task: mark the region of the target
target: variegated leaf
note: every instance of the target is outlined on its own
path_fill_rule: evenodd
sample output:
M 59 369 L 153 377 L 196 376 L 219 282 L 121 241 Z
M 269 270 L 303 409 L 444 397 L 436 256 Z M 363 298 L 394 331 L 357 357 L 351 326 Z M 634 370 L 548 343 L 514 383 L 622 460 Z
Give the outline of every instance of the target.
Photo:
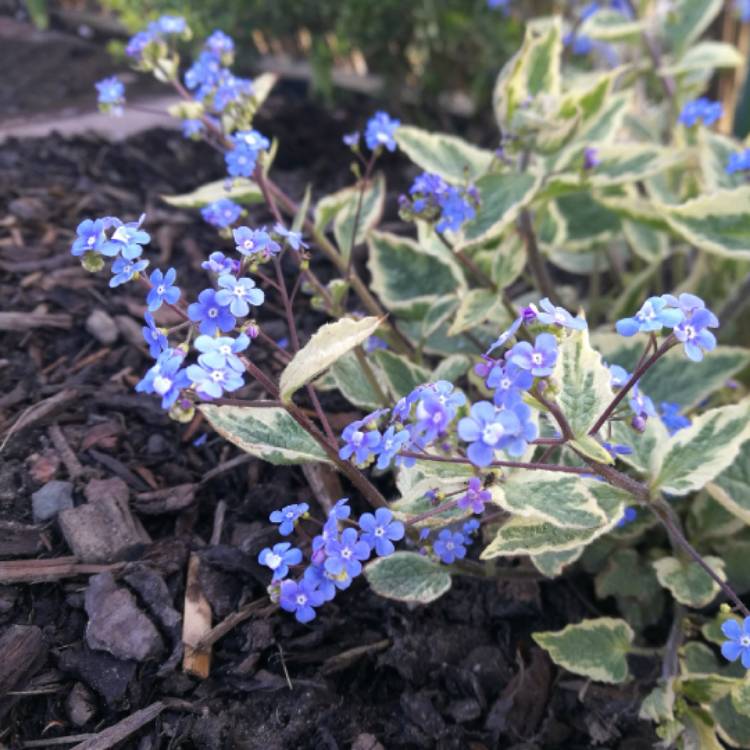
M 419 554 L 412 552 L 398 551 L 387 557 L 377 558 L 365 566 L 364 573 L 372 589 L 381 596 L 399 601 L 420 604 L 427 604 L 437 599 L 451 588 L 451 576 L 446 567 L 438 564 Z

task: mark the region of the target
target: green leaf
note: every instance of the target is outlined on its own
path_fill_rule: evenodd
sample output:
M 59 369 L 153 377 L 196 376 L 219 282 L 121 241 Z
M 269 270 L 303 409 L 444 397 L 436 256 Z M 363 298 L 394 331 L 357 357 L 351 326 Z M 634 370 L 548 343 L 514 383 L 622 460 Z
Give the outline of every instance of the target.
M 719 734 L 731 745 L 737 747 L 750 747 L 750 712 L 739 712 L 730 694 L 711 705 L 711 711 L 718 725 Z
M 526 172 L 509 172 L 486 175 L 475 184 L 480 194 L 480 205 L 476 217 L 465 225 L 462 230 L 461 248 L 474 246 L 491 237 L 498 237 L 510 225 L 515 221 L 521 209 L 532 200 L 541 183 L 541 178 Z
M 614 397 L 609 370 L 603 365 L 601 355 L 591 346 L 588 330 L 579 331 L 569 331 L 558 344 L 558 357 L 552 377 L 561 385 L 557 401 L 577 440 L 585 440 L 598 418 Z
M 481 149 L 456 136 L 440 133 L 434 133 L 411 126 L 400 126 L 396 131 L 394 137 L 398 145 L 413 162 L 426 171 L 437 174 L 452 183 L 461 184 L 476 181 L 489 170 L 494 158 L 493 152 Z
M 375 559 L 364 567 L 364 573 L 372 589 L 381 596 L 403 602 L 426 604 L 437 599 L 451 588 L 451 577 L 445 568 L 416 553 L 399 551 L 387 557 Z
M 581 37 L 589 37 L 594 39 L 612 42 L 628 40 L 643 33 L 643 22 L 629 18 L 619 11 L 602 8 L 585 19 L 577 33 Z
M 514 233 L 509 235 L 503 241 L 492 253 L 491 277 L 499 289 L 506 289 L 522 274 L 526 261 L 526 251 L 522 240 L 518 234 Z
M 577 476 L 556 472 L 539 470 L 532 472 L 512 472 L 504 483 L 492 487 L 492 498 L 495 503 L 506 510 L 519 516 L 526 516 L 547 521 L 562 528 L 583 529 L 596 529 L 606 524 L 606 517 L 599 507 L 593 495 L 589 492 L 586 481 Z
M 628 666 L 626 656 L 632 644 L 634 634 L 629 625 L 623 620 L 605 617 L 596 619 L 584 620 L 580 623 L 568 626 L 561 631 L 533 633 L 532 638 L 548 652 L 554 662 L 571 672 L 585 676 L 595 681 L 615 684 L 625 682 L 629 676 Z
M 696 71 L 703 72 L 720 68 L 734 68 L 743 64 L 744 60 L 738 49 L 733 45 L 728 43 L 709 40 L 704 40 L 689 48 L 678 60 L 663 67 L 659 74 L 673 76 Z
M 329 462 L 328 457 L 318 444 L 288 413 L 285 409 L 278 407 L 253 407 L 223 406 L 204 404 L 198 407 L 213 428 L 226 439 L 246 452 L 263 460 L 276 465 Z
M 228 198 L 237 203 L 251 204 L 263 202 L 262 193 L 256 183 L 246 178 L 235 178 L 229 191 L 226 187 L 226 180 L 222 179 L 208 183 L 189 193 L 171 196 L 167 195 L 161 195 L 162 200 L 173 206 L 183 208 L 200 208 L 222 198 Z
M 358 321 L 348 318 L 324 325 L 313 335 L 304 347 L 297 352 L 281 374 L 279 385 L 281 401 L 290 402 L 294 392 L 324 371 L 345 354 L 362 343 L 374 333 L 382 322 L 380 318 L 369 316 Z
M 274 73 L 267 72 L 259 75 L 253 79 L 252 86 L 252 97 L 256 112 L 265 101 L 278 81 L 279 76 Z
M 649 264 L 657 263 L 667 258 L 671 253 L 669 238 L 667 234 L 656 230 L 644 223 L 625 220 L 623 224 L 623 232 L 633 252 Z
M 448 331 L 448 335 L 456 335 L 465 331 L 474 329 L 490 318 L 496 321 L 498 317 L 504 317 L 504 310 L 500 294 L 492 290 L 481 288 L 470 290 L 461 297 L 459 305 Z
M 549 578 L 554 578 L 560 575 L 565 568 L 580 558 L 586 547 L 582 547 L 575 548 L 559 552 L 552 552 L 533 555 L 530 558 L 533 565 L 544 575 Z
M 387 233 L 372 232 L 369 239 L 369 252 L 368 267 L 372 277 L 371 287 L 389 310 L 397 310 L 402 314 L 407 315 L 420 305 L 434 301 L 437 296 L 456 293 L 465 287 L 465 281 L 456 273 L 454 268 L 446 263 L 426 245 L 419 245 L 410 239 Z
M 653 569 L 645 563 L 639 554 L 634 549 L 620 549 L 608 556 L 605 566 L 595 578 L 595 590 L 597 598 L 602 599 L 611 596 L 618 598 L 631 598 L 647 602 L 659 591 L 659 586 Z
M 694 246 L 707 252 L 738 260 L 750 260 L 750 186 L 744 186 L 731 190 L 720 190 L 710 194 L 705 194 L 679 205 L 670 205 L 662 204 L 658 209 L 673 231 Z
M 372 356 L 382 369 L 387 384 L 393 398 L 397 400 L 411 392 L 415 387 L 429 381 L 429 370 L 411 362 L 406 358 L 387 350 L 379 349 L 374 352 Z
M 729 467 L 738 456 L 742 444 L 750 438 L 750 399 L 737 404 L 713 409 L 695 418 L 691 426 L 680 431 L 668 441 L 657 445 L 653 454 L 651 463 L 653 480 L 652 487 L 673 495 L 683 495 L 702 488 Z
M 620 421 L 612 423 L 612 438 L 614 442 L 632 447 L 633 453 L 619 456 L 620 459 L 645 475 L 649 474 L 650 470 L 652 457 L 657 446 L 668 441 L 669 437 L 668 431 L 660 419 L 649 419 L 643 432 L 639 433 L 629 426 L 626 422 Z
M 613 140 L 620 131 L 626 115 L 632 106 L 633 96 L 632 89 L 608 96 L 604 106 L 589 122 L 584 124 L 580 129 L 576 139 L 577 143 L 585 143 L 596 142 L 601 143 Z
M 685 49 L 705 31 L 722 8 L 722 0 L 676 0 L 670 8 L 663 30 L 665 38 L 673 50 L 679 51 Z
M 733 189 L 744 185 L 746 181 L 745 173 L 741 171 L 728 175 L 726 169 L 730 156 L 739 151 L 739 144 L 733 139 L 715 132 L 707 128 L 701 128 L 698 133 L 699 145 L 699 158 L 706 192 L 712 192 L 723 189 Z
M 642 703 L 639 712 L 639 718 L 658 723 L 674 719 L 674 708 L 675 698 L 674 681 L 671 679 L 661 683 L 648 694 Z
M 707 489 L 711 496 L 725 508 L 750 526 L 750 441 L 746 441 L 742 446 L 734 461 L 707 485 Z
M 353 352 L 344 355 L 333 364 L 329 371 L 334 381 L 335 385 L 346 399 L 355 406 L 369 410 L 378 408 L 382 406 L 379 395 L 363 372 L 361 366 Z M 380 373 L 376 371 L 376 376 Z
M 595 200 L 590 191 L 581 191 L 567 195 L 562 196 L 555 202 L 558 213 L 564 224 L 565 251 L 579 251 L 611 239 L 621 231 L 621 223 L 618 215 Z
M 678 602 L 694 608 L 701 608 L 711 603 L 720 590 L 718 585 L 696 562 L 680 560 L 674 557 L 664 557 L 652 563 L 660 584 L 671 592 L 673 596 Z M 707 556 L 703 560 L 724 580 L 724 563 L 719 557 Z
M 451 355 L 441 360 L 433 372 L 430 381 L 446 380 L 451 382 L 455 382 L 467 372 L 473 364 L 472 359 L 464 355 Z

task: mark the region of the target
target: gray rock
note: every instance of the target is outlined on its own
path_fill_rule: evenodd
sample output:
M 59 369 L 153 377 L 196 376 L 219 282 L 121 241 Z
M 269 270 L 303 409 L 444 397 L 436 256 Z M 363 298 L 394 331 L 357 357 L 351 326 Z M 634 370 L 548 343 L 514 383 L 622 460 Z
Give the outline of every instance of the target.
M 86 630 L 86 641 L 91 649 L 106 651 L 120 659 L 142 661 L 158 657 L 165 650 L 161 636 L 152 622 L 138 607 L 135 597 L 126 589 L 117 586 L 111 573 L 105 572 L 91 577 L 85 596 L 85 607 L 89 620 Z
M 84 684 L 77 682 L 73 687 L 67 697 L 65 703 L 67 713 L 70 720 L 73 725 L 80 728 L 87 724 L 96 715 L 96 700 L 93 694 Z
M 54 518 L 62 511 L 73 508 L 73 501 L 72 497 L 73 483 L 65 481 L 53 480 L 32 494 L 32 508 L 33 518 L 36 523 L 42 523 Z
M 102 345 L 111 345 L 117 340 L 119 333 L 117 324 L 113 318 L 102 309 L 95 309 L 88 317 L 85 324 L 86 330 L 99 341 Z

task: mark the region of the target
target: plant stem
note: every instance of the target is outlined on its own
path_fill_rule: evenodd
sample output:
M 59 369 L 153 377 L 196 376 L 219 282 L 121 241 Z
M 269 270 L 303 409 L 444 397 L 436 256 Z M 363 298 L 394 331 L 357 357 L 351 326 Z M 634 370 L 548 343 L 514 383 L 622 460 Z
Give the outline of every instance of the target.
M 366 356 L 361 346 L 357 346 L 353 351 L 358 362 L 368 382 L 373 389 L 378 398 L 382 406 L 386 407 L 392 403 L 382 389 L 372 368 L 367 360 Z
M 539 248 L 529 209 L 523 208 L 519 217 L 519 228 L 524 241 L 527 257 L 531 271 L 540 290 L 555 305 L 559 307 L 562 303 L 556 291 L 543 257 Z
M 589 475 L 593 472 L 588 468 L 582 467 L 566 466 L 555 464 L 544 464 L 532 462 L 500 461 L 494 461 L 489 464 L 488 467 L 515 468 L 534 470 L 542 470 L 581 475 Z M 468 464 L 473 465 L 469 458 L 457 457 L 439 456 L 434 454 L 422 453 L 407 451 L 402 451 L 398 454 L 404 457 L 436 462 L 463 464 Z

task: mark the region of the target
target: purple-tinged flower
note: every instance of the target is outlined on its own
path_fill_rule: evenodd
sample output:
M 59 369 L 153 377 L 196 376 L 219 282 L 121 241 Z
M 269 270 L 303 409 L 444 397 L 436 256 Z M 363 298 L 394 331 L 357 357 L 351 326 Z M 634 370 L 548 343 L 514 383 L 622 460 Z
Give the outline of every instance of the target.
M 706 127 L 716 122 L 721 118 L 723 111 L 721 103 L 709 100 L 705 97 L 700 97 L 685 104 L 678 118 L 679 122 L 687 127 L 693 127 L 701 120 Z
M 184 352 L 174 349 L 167 349 L 159 355 L 155 364 L 149 369 L 144 377 L 135 387 L 136 392 L 155 393 L 162 397 L 162 409 L 169 409 L 176 401 L 181 391 L 189 386 L 190 382 L 184 369 L 181 369 L 184 358 Z
M 199 364 L 208 368 L 221 369 L 228 367 L 238 372 L 243 372 L 245 368 L 242 362 L 237 355 L 250 345 L 250 340 L 248 336 L 242 333 L 235 339 L 228 337 L 214 337 L 206 335 L 199 335 L 195 341 L 195 348 L 202 353 L 198 359 Z
M 588 36 L 569 32 L 563 38 L 563 43 L 566 48 L 570 48 L 573 54 L 577 56 L 585 56 L 591 53 L 594 48 L 594 41 Z
M 359 131 L 354 131 L 354 132 L 346 134 L 342 137 L 343 143 L 351 148 L 358 147 L 361 135 Z
M 530 343 L 524 341 L 516 343 L 506 356 L 508 362 L 530 372 L 534 377 L 542 377 L 551 375 L 558 357 L 557 339 L 553 334 L 543 333 L 537 336 L 533 348 Z
M 260 553 L 257 560 L 260 564 L 270 568 L 273 573 L 272 581 L 277 581 L 285 578 L 289 571 L 289 566 L 301 563 L 302 559 L 302 552 L 298 548 L 292 547 L 290 542 L 282 542 L 274 545 L 273 548 L 264 548 Z
M 281 237 L 285 243 L 289 245 L 293 250 L 298 252 L 302 249 L 306 249 L 310 246 L 302 240 L 302 235 L 300 232 L 287 229 L 280 223 L 276 223 L 274 226 L 273 231 Z
M 220 303 L 217 299 L 217 293 L 212 289 L 205 289 L 199 294 L 198 301 L 189 305 L 187 310 L 188 316 L 191 321 L 200 323 L 199 332 L 213 337 L 218 331 L 229 332 L 236 326 L 236 320 L 228 308 Z
M 380 147 L 384 147 L 391 152 L 395 152 L 397 145 L 394 136 L 396 130 L 401 124 L 400 120 L 392 118 L 386 113 L 382 111 L 379 111 L 368 121 L 365 132 L 365 140 L 369 149 L 373 151 Z
M 486 380 L 487 387 L 495 390 L 493 401 L 496 406 L 510 407 L 522 399 L 522 393 L 532 386 L 534 378 L 532 373 L 511 363 L 504 365 L 498 362 L 491 369 Z
M 716 338 L 707 328 L 712 327 L 718 327 L 719 322 L 716 316 L 706 308 L 699 308 L 690 316 L 682 321 L 674 330 L 675 337 L 682 342 L 686 355 L 693 361 L 702 361 L 704 352 L 713 350 L 716 346 Z
M 721 645 L 721 652 L 726 660 L 733 662 L 740 658 L 743 667 L 750 670 L 750 617 L 745 617 L 741 625 L 734 619 L 729 619 L 724 622 L 721 627 L 722 632 L 729 639 Z
M 375 467 L 381 470 L 387 469 L 391 462 L 398 452 L 409 444 L 411 437 L 409 431 L 404 429 L 397 431 L 394 426 L 390 426 L 382 435 L 381 439 L 373 452 L 379 456 Z
M 170 267 L 164 275 L 160 269 L 155 269 L 150 275 L 149 280 L 151 287 L 147 297 L 147 303 L 149 311 L 153 312 L 159 309 L 163 303 L 174 305 L 180 297 L 181 291 L 174 283 L 176 276 L 176 270 Z
M 621 388 L 625 386 L 629 380 L 631 376 L 624 368 L 618 365 L 611 365 L 607 367 L 609 368 L 611 379 L 611 384 L 613 388 Z
M 400 399 L 393 408 L 391 413 L 393 418 L 403 423 L 409 419 L 410 412 L 413 405 L 421 396 L 425 388 L 424 384 L 415 388 L 412 392 Z
M 236 391 L 244 385 L 243 374 L 229 366 L 221 367 L 212 367 L 206 364 L 199 359 L 198 364 L 190 365 L 187 369 L 187 374 L 194 387 L 196 392 L 200 397 L 208 400 L 221 397 L 223 393 Z
M 84 219 L 77 227 L 77 236 L 72 246 L 71 251 L 72 255 L 78 257 L 87 252 L 100 252 L 107 239 L 104 231 L 105 227 L 104 220 L 100 219 L 93 220 L 89 219 Z
M 661 419 L 671 435 L 673 435 L 680 430 L 690 426 L 692 423 L 689 418 L 680 413 L 681 408 L 679 404 L 668 402 L 661 402 Z
M 297 522 L 300 518 L 309 511 L 309 505 L 305 503 L 291 504 L 283 507 L 282 509 L 273 511 L 269 516 L 269 520 L 273 523 L 279 524 L 279 533 L 283 536 L 288 536 L 293 532 Z
M 268 257 L 275 255 L 280 252 L 281 248 L 279 244 L 275 241 L 265 229 L 265 227 L 258 229 L 251 229 L 245 225 L 233 230 L 233 235 L 237 250 L 244 256 L 262 255 Z
M 150 261 L 144 260 L 128 260 L 119 256 L 113 263 L 111 269 L 113 276 L 110 280 L 109 287 L 114 288 L 131 280 L 148 267 Z
M 539 302 L 543 312 L 536 311 L 536 318 L 542 323 L 546 325 L 554 325 L 575 330 L 583 330 L 587 329 L 587 324 L 585 319 L 579 317 L 575 317 L 564 308 L 554 306 L 548 298 L 544 298 Z
M 201 210 L 201 214 L 204 220 L 213 226 L 220 228 L 225 228 L 230 226 L 236 222 L 242 212 L 242 207 L 227 198 L 221 198 L 205 206 Z
M 201 119 L 189 118 L 187 119 L 183 119 L 181 123 L 181 129 L 182 135 L 186 138 L 194 138 L 201 135 L 205 130 L 205 125 Z
M 646 300 L 637 314 L 633 317 L 621 319 L 616 322 L 616 330 L 621 336 L 629 337 L 641 332 L 654 332 L 659 331 L 664 327 L 673 328 L 681 322 L 684 316 L 680 309 L 669 306 L 666 300 L 660 297 L 652 297 Z
M 132 36 L 125 47 L 125 54 L 129 57 L 133 58 L 137 61 L 140 61 L 146 48 L 156 39 L 155 35 L 149 31 L 141 31 Z
M 621 528 L 631 523 L 636 520 L 637 516 L 637 510 L 635 507 L 629 506 L 624 509 L 623 516 L 619 520 L 616 525 Z
M 97 101 L 103 111 L 118 116 L 123 114 L 122 106 L 125 102 L 125 91 L 124 84 L 115 76 L 103 79 L 95 84 L 98 94 Z
M 486 351 L 484 355 L 489 355 L 492 351 L 505 345 L 511 338 L 515 336 L 520 327 L 524 321 L 524 316 L 522 315 L 515 319 L 509 328 L 500 335 Z
M 477 477 L 473 477 L 469 479 L 466 493 L 460 497 L 457 502 L 457 507 L 464 510 L 469 509 L 476 514 L 481 514 L 484 510 L 485 504 L 491 500 L 491 493 L 487 490 L 483 489 L 481 480 Z
M 388 344 L 384 340 L 377 336 L 373 335 L 367 339 L 363 345 L 363 347 L 366 353 L 371 353 L 376 350 L 381 349 L 388 349 Z
M 344 574 L 350 579 L 359 576 L 362 570 L 362 561 L 369 559 L 371 552 L 371 547 L 367 542 L 360 538 L 356 528 L 346 528 L 341 534 L 338 540 L 330 540 L 326 546 L 327 557 L 324 566 L 327 573 L 335 579 L 339 578 Z
M 342 520 L 349 518 L 351 511 L 349 504 L 349 498 L 340 498 L 334 505 L 329 514 L 329 519 Z
M 254 281 L 246 276 L 238 279 L 231 275 L 224 275 L 218 278 L 218 285 L 220 289 L 216 294 L 216 300 L 220 305 L 228 306 L 231 313 L 237 317 L 243 317 L 249 314 L 250 306 L 260 306 L 264 300 L 264 292 L 256 286 Z
M 156 326 L 153 316 L 150 312 L 146 312 L 144 316 L 146 324 L 142 329 L 143 338 L 149 347 L 149 353 L 153 358 L 157 358 L 162 352 L 168 348 L 168 341 L 164 331 Z
M 110 239 L 101 249 L 101 254 L 113 257 L 118 254 L 128 260 L 133 260 L 141 256 L 143 250 L 142 246 L 150 242 L 150 235 L 141 228 L 146 215 L 142 214 L 137 222 L 129 222 L 124 224 L 114 218 L 110 219 L 110 223 L 117 221 L 117 225 Z
M 299 583 L 288 579 L 281 582 L 279 603 L 282 609 L 295 615 L 298 622 L 307 623 L 313 620 L 316 616 L 315 608 L 321 606 L 324 602 L 324 596 L 310 580 L 303 578 Z
M 232 38 L 220 30 L 214 30 L 206 40 L 204 44 L 205 49 L 216 56 L 224 58 L 231 56 L 234 52 L 234 43 Z
M 393 553 L 395 548 L 393 542 L 402 539 L 405 533 L 404 525 L 400 521 L 394 520 L 392 512 L 386 508 L 376 508 L 374 515 L 370 513 L 365 513 L 360 516 L 359 525 L 362 532 L 361 539 L 373 549 L 378 556 L 384 557 Z
M 471 518 L 463 524 L 462 530 L 467 540 L 475 534 L 479 530 L 480 526 L 480 522 L 476 519 Z
M 652 400 L 646 395 L 640 392 L 637 384 L 630 390 L 629 400 L 629 404 L 635 415 L 643 419 L 650 417 L 654 417 L 658 416 L 657 412 Z
M 439 175 L 425 172 L 416 177 L 409 191 L 412 203 L 403 195 L 401 200 L 402 208 L 407 212 L 405 216 L 412 214 L 429 222 L 436 221 L 436 230 L 441 233 L 447 230 L 458 231 L 464 222 L 474 218 L 479 200 L 478 194 L 474 188 L 459 188 L 448 183 Z
M 747 148 L 742 151 L 730 154 L 725 171 L 728 174 L 732 174 L 750 169 L 750 148 Z
M 622 444 L 617 444 L 605 441 L 601 444 L 614 459 L 619 455 L 629 455 L 633 453 L 633 449 L 629 446 Z
M 434 543 L 433 548 L 442 563 L 451 564 L 457 559 L 463 559 L 466 554 L 465 540 L 462 533 L 453 531 L 449 529 L 443 529 Z
M 239 271 L 239 263 L 233 259 L 225 256 L 221 251 L 216 251 L 210 254 L 209 258 L 201 263 L 202 268 L 218 275 L 227 274 L 233 274 Z
M 225 153 L 225 160 L 228 174 L 233 177 L 250 177 L 254 171 L 257 159 L 257 151 L 243 145 L 236 145 Z
M 374 454 L 381 440 L 381 433 L 377 430 L 362 431 L 362 429 L 368 420 L 364 419 L 355 421 L 346 427 L 342 434 L 342 439 L 345 444 L 339 451 L 339 457 L 345 460 L 349 459 L 353 454 L 355 459 L 356 463 L 362 464 L 366 462 L 371 455 Z
M 597 148 L 591 147 L 585 147 L 583 153 L 583 169 L 586 171 L 590 171 L 599 165 L 601 160 L 598 156 Z
M 335 598 L 337 588 L 332 580 L 326 573 L 322 564 L 318 565 L 313 564 L 305 569 L 302 579 L 319 592 L 322 597 L 323 602 L 330 601 Z
M 251 80 L 232 75 L 230 71 L 223 70 L 218 80 L 218 86 L 214 95 L 213 104 L 214 109 L 220 112 L 224 111 L 232 102 L 239 102 L 244 98 L 251 96 L 253 93 L 253 85 Z M 257 158 L 258 151 L 252 151 Z

